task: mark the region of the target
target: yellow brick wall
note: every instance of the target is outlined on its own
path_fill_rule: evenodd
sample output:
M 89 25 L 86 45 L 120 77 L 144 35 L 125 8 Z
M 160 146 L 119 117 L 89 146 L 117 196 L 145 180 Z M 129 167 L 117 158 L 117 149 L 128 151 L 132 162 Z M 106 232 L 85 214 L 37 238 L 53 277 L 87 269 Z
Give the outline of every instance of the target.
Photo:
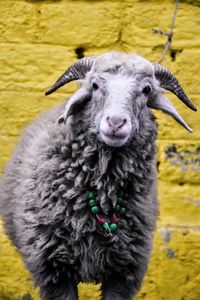
M 157 61 L 161 54 L 164 37 L 152 34 L 151 29 L 156 27 L 168 31 L 175 1 L 115 0 L 106 1 L 62 0 L 0 0 L 0 43 L 1 47 L 0 66 L 1 73 L 0 80 L 0 165 L 1 171 L 11 155 L 13 149 L 24 126 L 28 124 L 37 117 L 40 112 L 61 102 L 75 90 L 76 84 L 71 83 L 51 96 L 45 97 L 44 92 L 59 76 L 68 65 L 76 61 L 76 49 L 82 47 L 85 55 L 95 55 L 113 49 L 136 52 L 153 61 Z M 157 113 L 159 126 L 158 153 L 159 187 L 160 213 L 155 237 L 153 254 L 145 280 L 136 300 L 200 300 L 200 183 L 200 114 L 192 112 L 173 96 L 168 95 L 188 123 L 194 130 L 193 134 L 188 133 L 168 116 Z M 164 63 L 171 71 L 175 73 L 191 99 L 198 107 L 200 88 L 200 0 L 181 2 L 175 26 L 175 35 L 172 48 L 176 55 L 174 61 L 168 52 Z M 0 300 L 39 300 L 38 291 L 33 287 L 30 275 L 26 270 L 20 257 L 3 232 L 2 226 L 0 226 Z M 98 286 L 88 285 L 80 285 L 80 300 L 99 299 Z

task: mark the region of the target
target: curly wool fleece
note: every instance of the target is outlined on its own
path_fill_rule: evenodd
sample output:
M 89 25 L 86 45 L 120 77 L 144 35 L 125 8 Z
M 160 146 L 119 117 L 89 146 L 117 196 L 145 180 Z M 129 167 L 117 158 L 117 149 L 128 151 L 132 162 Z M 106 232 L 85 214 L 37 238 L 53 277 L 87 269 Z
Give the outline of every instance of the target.
M 119 298 L 104 298 L 108 299 L 130 299 L 139 288 L 148 264 L 157 210 L 155 165 L 154 161 L 156 132 L 156 125 L 153 117 L 150 113 L 145 123 L 145 128 L 141 127 L 136 137 L 122 148 L 111 148 L 96 139 L 95 135 L 87 131 L 87 116 L 85 112 L 81 112 L 81 116 L 72 117 L 65 125 L 59 126 L 56 121 L 63 110 L 63 105 L 47 113 L 27 129 L 21 142 L 17 147 L 12 160 L 7 165 L 1 187 L 1 201 L 3 201 L 3 214 L 7 231 L 13 242 L 22 254 L 28 268 L 32 273 L 37 286 L 46 287 L 53 293 L 51 298 L 46 290 L 43 294 L 43 299 L 76 299 L 76 296 L 66 298 L 60 295 L 56 298 L 53 290 L 60 282 L 69 280 L 75 284 L 82 282 L 106 282 L 110 286 L 120 283 L 119 292 Z M 95 216 L 91 214 L 88 204 L 88 195 L 89 191 L 95 191 L 97 195 L 96 199 L 105 214 L 109 212 L 116 205 L 117 192 L 124 191 L 128 196 L 128 205 L 126 214 L 122 216 L 116 234 L 120 238 L 116 243 L 110 244 L 103 229 L 96 220 Z

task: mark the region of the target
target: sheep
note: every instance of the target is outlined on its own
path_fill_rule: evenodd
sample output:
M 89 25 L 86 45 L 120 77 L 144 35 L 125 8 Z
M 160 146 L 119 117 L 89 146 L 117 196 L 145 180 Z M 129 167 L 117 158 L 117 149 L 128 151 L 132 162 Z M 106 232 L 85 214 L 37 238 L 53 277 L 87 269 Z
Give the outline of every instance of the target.
M 175 77 L 167 68 L 157 63 L 152 63 L 136 54 L 125 54 L 118 52 L 112 52 L 93 57 L 84 57 L 71 66 L 46 93 L 47 96 L 70 81 L 78 80 L 80 87 L 67 102 L 47 112 L 25 130 L 24 136 L 16 148 L 13 157 L 6 167 L 1 182 L 0 194 L 1 210 L 6 230 L 14 244 L 22 255 L 26 266 L 32 274 L 35 284 L 39 287 L 42 300 L 78 300 L 77 284 L 81 282 L 101 283 L 102 300 L 130 300 L 136 294 L 140 287 L 147 268 L 152 246 L 152 237 L 158 212 L 157 197 L 157 179 L 155 161 L 157 129 L 156 121 L 151 109 L 160 110 L 170 115 L 188 131 L 192 131 L 171 103 L 163 94 L 167 90 L 172 92 L 191 109 L 196 112 L 196 108 L 188 98 Z

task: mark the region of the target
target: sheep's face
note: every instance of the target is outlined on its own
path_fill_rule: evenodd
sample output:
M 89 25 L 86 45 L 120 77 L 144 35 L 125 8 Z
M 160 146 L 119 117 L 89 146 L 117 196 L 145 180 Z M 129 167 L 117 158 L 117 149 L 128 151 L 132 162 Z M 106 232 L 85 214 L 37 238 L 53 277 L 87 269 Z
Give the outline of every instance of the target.
M 147 99 L 153 91 L 151 80 L 151 77 L 142 77 L 139 75 L 134 77 L 120 74 L 104 74 L 104 76 L 94 76 L 91 81 L 92 92 L 91 105 L 92 116 L 91 130 L 97 134 L 97 138 L 108 145 L 114 147 L 120 147 L 124 145 L 132 138 L 136 135 L 141 127 L 142 118 L 141 117 L 144 113 L 150 114 L 150 111 L 147 106 Z M 147 115 L 146 120 L 147 122 L 148 116 Z
M 49 94 L 67 82 L 74 80 L 78 76 L 82 77 L 80 89 L 72 95 L 66 106 L 65 111 L 58 120 L 59 123 L 65 122 L 69 116 L 74 115 L 78 112 L 80 117 L 85 119 L 87 123 L 85 128 L 97 136 L 100 141 L 112 147 L 120 147 L 126 144 L 137 135 L 141 134 L 145 137 L 147 129 L 150 135 L 155 128 L 150 108 L 160 110 L 172 116 L 178 123 L 191 132 L 192 130 L 182 118 L 173 105 L 163 94 L 165 88 L 171 91 L 175 94 L 191 109 L 196 110 L 196 108 L 185 94 L 177 80 L 171 72 L 161 65 L 151 63 L 142 57 L 135 55 L 130 55 L 112 52 L 93 58 L 86 58 L 70 67 L 58 80 L 55 84 L 46 94 Z

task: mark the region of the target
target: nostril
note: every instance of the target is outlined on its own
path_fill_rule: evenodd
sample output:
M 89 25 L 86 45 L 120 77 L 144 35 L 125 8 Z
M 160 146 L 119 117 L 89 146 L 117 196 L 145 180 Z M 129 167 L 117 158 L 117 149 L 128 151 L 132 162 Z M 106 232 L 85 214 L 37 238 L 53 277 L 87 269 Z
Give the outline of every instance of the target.
M 113 125 L 109 117 L 107 117 L 107 120 L 106 118 L 108 125 L 109 123 L 109 127 L 113 128 Z
M 123 126 L 127 121 L 128 120 L 118 117 L 107 117 L 107 121 L 109 125 L 109 127 L 111 127 L 113 131 L 116 131 L 122 127 L 123 127 Z

